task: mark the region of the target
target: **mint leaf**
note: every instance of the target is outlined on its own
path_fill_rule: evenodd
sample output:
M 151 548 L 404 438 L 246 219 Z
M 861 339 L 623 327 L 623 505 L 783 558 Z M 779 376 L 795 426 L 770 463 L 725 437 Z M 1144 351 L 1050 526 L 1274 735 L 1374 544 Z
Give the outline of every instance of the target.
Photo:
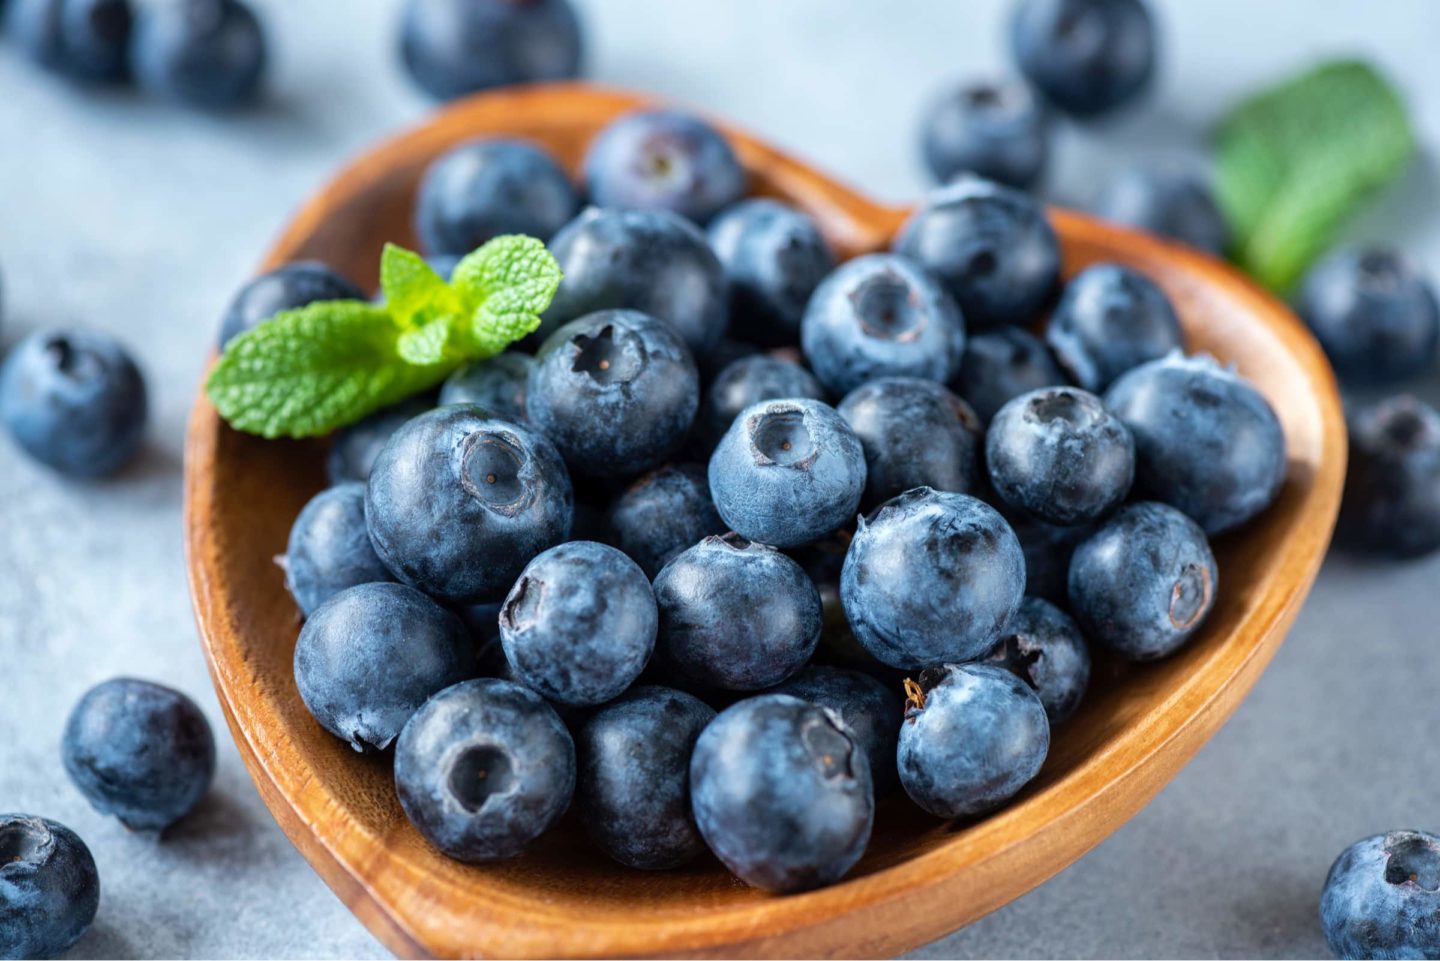
M 1347 60 L 1324 64 L 1243 102 L 1222 121 L 1217 134 L 1217 196 L 1236 239 L 1235 259 L 1263 284 L 1282 293 L 1289 289 L 1313 259 L 1327 248 L 1339 227 L 1370 195 L 1400 175 L 1414 151 L 1414 138 L 1403 102 L 1387 81 L 1365 62 Z
M 508 344 L 527 335 L 539 326 L 541 313 L 548 307 L 563 277 L 558 264 L 540 240 L 522 235 L 505 235 L 493 239 L 460 261 L 453 272 L 451 285 L 470 312 L 469 340 L 476 359 L 493 356 L 503 351 Z
M 207 379 L 206 392 L 222 416 L 236 429 L 270 438 L 318 436 L 437 384 L 456 366 L 407 364 L 399 359 L 398 340 L 403 332 L 386 307 L 359 301 L 325 301 L 281 313 L 232 341 Z
M 420 255 L 393 244 L 386 244 L 382 254 L 380 273 L 381 288 L 386 304 L 396 321 L 403 326 L 422 327 L 437 317 L 464 313 L 459 297 Z
M 398 356 L 408 364 L 428 365 L 439 364 L 462 357 L 452 350 L 452 338 L 459 319 L 453 315 L 446 315 L 436 318 L 417 330 L 406 331 L 400 335 L 397 344 Z

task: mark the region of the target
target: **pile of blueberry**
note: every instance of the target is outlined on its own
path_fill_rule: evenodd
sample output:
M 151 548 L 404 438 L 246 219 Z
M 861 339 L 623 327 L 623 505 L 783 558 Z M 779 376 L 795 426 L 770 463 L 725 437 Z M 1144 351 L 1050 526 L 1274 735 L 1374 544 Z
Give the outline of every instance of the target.
M 596 845 L 624 865 L 673 868 L 709 850 L 746 882 L 776 892 L 798 891 L 838 881 L 864 853 L 879 798 L 899 786 L 919 808 L 943 818 L 976 818 L 1008 802 L 1043 766 L 1052 731 L 1078 708 L 1089 679 L 1092 644 L 1130 661 L 1166 657 L 1197 632 L 1216 600 L 1219 576 L 1208 538 L 1242 527 L 1273 502 L 1285 476 L 1284 434 L 1268 403 L 1242 377 L 1205 356 L 1185 356 L 1181 324 L 1163 290 L 1122 264 L 1094 264 L 1061 286 L 1058 241 L 1040 204 L 1013 188 L 966 176 L 930 194 L 887 251 L 840 262 L 807 214 L 774 199 L 746 198 L 747 174 L 726 139 L 705 121 L 671 110 L 620 117 L 590 144 L 579 185 L 537 145 L 505 138 L 468 142 L 435 160 L 418 189 L 415 231 L 439 269 L 501 232 L 545 236 L 565 276 L 538 332 L 516 349 L 458 372 L 440 392 L 376 414 L 335 436 L 326 488 L 298 516 L 285 555 L 286 581 L 306 619 L 294 651 L 297 689 L 319 724 L 361 752 L 393 751 L 395 787 L 406 815 L 437 849 L 466 862 L 517 856 L 573 804 Z M 358 292 L 325 265 L 300 262 L 256 279 L 239 294 L 223 326 L 226 339 L 287 307 Z

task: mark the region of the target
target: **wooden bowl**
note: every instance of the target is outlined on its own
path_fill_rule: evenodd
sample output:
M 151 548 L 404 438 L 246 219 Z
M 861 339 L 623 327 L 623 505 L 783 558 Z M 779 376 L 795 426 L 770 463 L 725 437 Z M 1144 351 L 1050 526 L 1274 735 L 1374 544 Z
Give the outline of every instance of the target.
M 1346 458 L 1342 412 L 1329 368 L 1313 340 L 1285 307 L 1219 261 L 1072 213 L 1055 210 L 1067 275 L 1094 261 L 1115 260 L 1134 266 L 1158 281 L 1178 305 L 1191 347 L 1235 363 L 1272 402 L 1285 428 L 1290 468 L 1282 495 L 1260 520 L 1215 544 L 1221 573 L 1218 602 L 1202 633 L 1169 660 L 1136 668 L 1103 662 L 1078 716 L 1057 730 L 1044 770 L 1013 804 L 977 823 L 942 823 L 894 796 L 881 804 L 870 849 L 844 882 L 821 891 L 774 897 L 743 886 L 711 859 L 672 873 L 645 873 L 619 867 L 589 846 L 572 816 L 515 861 L 476 867 L 451 861 L 431 850 L 404 819 L 393 790 L 388 759 L 361 757 L 322 730 L 302 707 L 291 673 L 298 618 L 275 563 L 299 508 L 324 485 L 323 442 L 268 442 L 230 431 L 202 395 L 193 410 L 186 455 L 186 519 L 189 572 L 202 641 L 224 713 L 257 786 L 280 825 L 330 886 L 386 945 L 406 956 L 887 956 L 945 935 L 1031 889 L 1064 868 L 1135 814 L 1219 727 L 1249 690 L 1285 635 L 1322 561 L 1337 512 Z M 306 204 L 266 256 L 266 269 L 297 258 L 320 258 L 372 287 L 383 242 L 411 243 L 411 203 L 421 171 L 442 151 L 477 134 L 517 135 L 537 140 L 574 169 L 594 132 L 644 98 L 577 85 L 485 94 L 450 107 L 419 127 L 362 156 Z M 734 130 L 729 131 L 758 193 L 782 197 L 812 213 L 842 256 L 885 248 L 907 211 L 880 206 L 780 152 Z

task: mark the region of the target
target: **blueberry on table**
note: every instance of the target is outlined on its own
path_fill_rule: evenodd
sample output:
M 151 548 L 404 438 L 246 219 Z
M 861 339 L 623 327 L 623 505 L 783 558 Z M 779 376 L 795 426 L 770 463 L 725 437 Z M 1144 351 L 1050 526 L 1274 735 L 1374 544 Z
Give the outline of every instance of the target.
M 541 341 L 565 323 L 594 312 L 609 309 L 633 309 L 659 318 L 673 327 L 692 351 L 702 355 L 722 337 L 728 321 L 728 289 L 724 270 L 703 233 L 685 218 L 664 210 L 606 210 L 588 208 L 556 234 L 549 246 L 564 276 L 534 338 Z
M 526 396 L 529 373 L 536 364 L 533 356 L 515 351 L 508 351 L 495 357 L 474 362 L 462 368 L 445 381 L 439 395 L 439 405 L 464 404 L 475 404 L 489 411 L 499 418 L 520 424 L 526 423 Z
M 1140 229 L 1190 246 L 1215 256 L 1223 255 L 1230 243 L 1229 229 L 1207 179 L 1184 164 L 1167 162 L 1129 166 L 1121 171 L 1106 187 L 1093 212 L 1100 217 L 1122 225 Z
M 657 686 L 641 686 L 597 710 L 576 733 L 578 768 L 576 803 L 589 837 L 610 857 L 629 867 L 653 871 L 679 867 L 705 852 L 705 844 L 696 828 L 690 802 L 689 767 L 695 743 L 704 727 L 717 715 L 713 709 L 688 693 Z
M 656 659 L 686 683 L 725 690 L 759 690 L 781 682 L 802 668 L 816 648 L 822 627 L 822 608 L 817 589 L 797 562 L 779 551 L 732 534 L 707 538 L 673 558 L 656 577 L 654 587 L 660 617 Z
M 977 493 L 982 465 L 982 426 L 969 405 L 937 382 L 913 378 L 897 377 L 873 380 L 848 393 L 836 409 L 854 431 L 864 451 L 868 475 L 863 504 L 872 507 L 916 487 L 971 494 Z
M 97 332 L 55 331 L 35 333 L 14 347 L 0 370 L 0 418 L 18 445 L 35 460 L 68 477 L 90 480 L 114 474 L 133 458 L 143 441 L 148 414 L 148 398 L 144 379 L 128 353 L 115 339 Z
M 574 78 L 579 75 L 584 48 L 581 24 L 569 0 L 408 0 L 403 13 L 400 48 L 402 61 L 415 82 L 435 99 L 447 100 L 494 87 Z
M 778 547 L 796 547 L 824 536 L 853 520 L 866 484 L 865 454 L 853 430 L 831 407 L 812 399 L 784 399 L 758 403 L 741 412 L 711 455 L 708 470 L 711 492 L 722 519 L 735 531 L 750 540 Z
M 390 439 L 375 462 L 367 487 L 366 514 L 372 542 L 379 557 L 399 580 L 448 603 L 475 603 L 497 599 L 510 587 L 529 559 L 567 538 L 572 523 L 573 495 L 570 479 L 559 453 L 546 437 L 527 428 L 488 417 L 484 410 L 469 404 L 442 407 L 408 421 Z
M 1277 497 L 1286 475 L 1285 437 L 1279 421 L 1266 399 L 1247 381 L 1206 354 L 1188 358 L 1177 354 L 1141 365 L 1119 378 L 1104 395 L 1104 404 L 1132 431 L 1136 451 L 1136 490 L 1140 495 L 1178 507 L 1212 536 L 1237 528 L 1264 511 Z
M 806 360 L 824 386 L 835 394 L 845 394 L 872 379 L 889 376 L 908 376 L 946 383 L 957 373 L 965 347 L 966 327 L 960 309 L 938 281 L 914 262 L 892 254 L 871 254 L 846 262 L 822 281 L 808 303 L 801 324 L 801 342 Z
M 865 750 L 834 712 L 788 695 L 770 694 L 743 700 L 724 711 L 700 734 L 689 769 L 695 822 L 709 847 L 735 875 L 750 885 L 780 894 L 807 890 L 835 883 L 859 860 L 869 840 L 875 812 L 871 776 Z
M 240 289 L 232 300 L 222 321 L 220 333 L 220 344 L 222 348 L 235 337 L 251 330 L 283 311 L 299 308 L 314 302 L 336 300 L 366 300 L 365 294 L 355 285 L 332 268 L 318 261 L 297 261 L 271 270 L 253 279 Z
M 1130 489 L 1135 473 L 1135 444 L 1127 427 L 1092 394 L 1074 387 L 1049 387 L 1024 394 L 1007 403 L 992 420 L 986 438 L 986 461 L 993 490 L 1006 503 L 1044 521 L 1061 525 L 1085 524 L 1105 516 L 1122 503 Z
M 709 242 L 723 265 L 730 287 L 730 334 L 771 346 L 797 342 L 802 315 L 814 289 L 835 266 L 835 257 L 812 218 L 796 208 L 768 198 L 748 198 L 724 210 L 708 225 Z
M 463 257 L 500 234 L 524 234 L 547 240 L 575 216 L 580 200 L 568 177 L 551 156 L 533 143 L 519 139 L 494 138 L 469 141 L 447 151 L 429 165 L 419 185 L 414 218 L 416 234 L 427 254 Z
M 267 60 L 266 39 L 260 23 L 249 7 L 240 0 L 173 0 L 165 3 L 140 5 L 131 43 L 131 66 L 142 89 L 199 109 L 220 111 L 237 108 L 257 99 Z
M 983 664 L 946 664 L 924 670 L 916 681 L 906 682 L 910 697 L 899 733 L 897 760 L 900 781 L 909 797 L 926 812 L 942 818 L 968 818 L 984 814 L 1006 803 L 1040 771 L 1049 750 L 1050 731 L 1044 706 L 1028 684 L 1004 668 Z
M 325 729 L 361 752 L 382 751 L 392 743 L 413 713 L 436 692 L 475 675 L 478 662 L 474 641 L 456 616 L 413 588 L 393 583 L 369 583 L 341 592 L 315 610 L 302 627 L 294 653 L 294 670 L 298 690 L 308 710 Z
M 1123 508 L 1077 547 L 1072 557 L 1068 580 L 1069 607 L 1087 638 L 1133 661 L 1156 660 L 1175 652 L 1200 628 L 1213 606 L 1218 590 L 1218 569 L 1203 530 L 1187 516 L 1166 504 L 1142 501 Z
M 899 694 L 874 677 L 859 671 L 830 666 L 815 665 L 807 667 L 773 692 L 792 696 L 834 712 L 849 730 L 853 739 L 867 754 L 876 798 L 886 796 L 897 784 L 896 753 L 898 734 L 905 709 Z
M 909 671 L 940 663 L 970 661 L 989 651 L 1020 604 L 1025 592 L 1025 560 L 1019 543 L 1007 522 L 992 508 L 972 496 L 918 488 L 886 502 L 861 521 L 846 556 L 841 577 L 841 598 L 856 639 L 880 662 Z
M 895 251 L 914 260 L 937 276 L 954 297 L 971 332 L 1009 324 L 1028 324 L 1048 301 L 1059 280 L 1060 256 L 1058 240 L 1042 206 L 1028 194 L 969 175 L 965 175 L 931 192 L 921 206 L 904 225 L 894 244 Z
M 369 415 L 353 424 L 335 432 L 327 458 L 327 476 L 332 486 L 351 481 L 367 481 L 375 463 L 390 438 L 409 421 L 436 408 L 433 395 L 426 395 L 405 400 Z
M 1420 557 L 1440 548 L 1440 413 L 1417 399 L 1406 394 L 1359 412 L 1351 418 L 1349 464 L 1338 531 L 1340 540 L 1349 547 L 1376 554 L 1400 558 Z
M 1049 157 L 1050 121 L 1044 106 L 1024 82 L 1011 78 L 964 83 L 947 89 L 932 102 L 922 122 L 921 139 L 924 160 L 931 174 L 938 182 L 945 182 L 962 173 L 970 173 L 1019 189 L 1031 188 L 1040 179 Z
M 1320 342 L 1337 373 L 1347 383 L 1362 385 L 1391 384 L 1433 369 L 1440 336 L 1440 310 L 1433 289 L 1414 264 L 1394 250 L 1383 248 L 1348 248 L 1329 255 L 1310 270 L 1302 283 L 1296 309 Z
M 72 709 L 62 738 L 62 759 L 70 778 L 97 811 L 115 816 L 131 830 L 161 831 L 191 811 L 208 792 L 215 770 L 215 744 L 209 724 L 196 704 L 181 692 L 152 682 L 118 677 L 91 688 Z
M 957 376 L 951 386 L 972 408 L 982 421 L 988 423 L 1005 403 L 1021 394 L 1044 387 L 1065 385 L 1069 381 L 1042 341 L 1021 328 L 1007 326 L 969 337 Z
M 1330 868 L 1320 900 L 1320 917 L 1327 941 L 1336 958 L 1440 958 L 1440 837 L 1426 832 L 1403 830 L 1367 837 L 1344 850 Z
M 1091 392 L 1101 392 L 1122 374 L 1143 363 L 1162 358 L 1184 346 L 1184 337 L 1179 319 L 1167 295 L 1145 275 L 1121 264 L 1103 263 L 1087 267 L 1069 282 L 1046 329 L 1046 339 L 1057 361 L 1074 383 Z
M 322 603 L 341 591 L 365 583 L 392 581 L 393 577 L 376 554 L 369 536 L 364 507 L 366 486 L 359 482 L 348 482 L 325 490 L 307 502 L 292 527 L 284 560 L 286 585 L 302 614 L 307 616 Z
M 824 389 L 811 373 L 800 364 L 769 354 L 757 353 L 737 359 L 723 368 L 713 379 L 707 388 L 697 424 L 699 439 L 712 449 L 743 410 L 762 401 L 791 398 L 825 399 Z
M 671 211 L 703 225 L 723 208 L 739 200 L 744 194 L 746 173 L 726 138 L 710 124 L 688 113 L 674 110 L 643 110 L 623 115 L 602 129 L 589 146 L 582 165 L 589 198 L 600 207 Z
M 640 478 L 620 495 L 611 506 L 608 519 L 615 545 L 637 563 L 647 576 L 653 578 L 672 557 L 707 537 L 724 533 L 725 526 L 714 507 L 704 469 L 696 464 L 681 464 L 663 467 Z
M 88 847 L 74 832 L 59 823 L 40 817 L 14 813 L 0 815 L 0 956 L 7 958 L 43 958 L 58 955 L 77 941 L 89 929 L 98 908 L 100 886 L 97 868 Z
M 1033 596 L 1025 599 L 1004 631 L 1004 636 L 985 659 L 989 663 L 1006 668 L 1028 683 L 1040 699 L 1051 727 L 1064 722 L 1074 713 L 1085 693 L 1091 672 L 1091 657 L 1085 641 L 1073 619 L 1049 601 Z
M 528 380 L 527 411 L 531 422 L 553 442 L 573 470 L 594 477 L 629 477 L 660 465 L 683 444 L 699 406 L 699 381 L 693 358 L 677 332 L 668 323 L 635 310 L 604 310 L 578 319 L 557 330 L 542 346 Z
M 132 23 L 131 0 L 13 0 L 5 24 L 9 37 L 33 62 L 43 67 L 82 81 L 100 83 L 121 81 L 128 75 L 127 51 Z M 0 3 L 0 15 L 4 15 L 4 5 Z
M 407 817 L 427 841 L 449 857 L 466 862 L 485 862 L 515 857 L 559 819 L 571 801 L 576 781 L 575 742 L 555 711 L 534 691 L 506 680 L 487 678 L 462 682 L 437 693 L 416 712 L 400 736 L 395 752 L 394 775 L 399 800 Z
M 1156 49 L 1155 27 L 1148 6 L 1140 0 L 1022 0 L 1016 6 L 1010 26 L 1011 51 L 1017 65 L 1031 83 L 1057 108 L 1076 117 L 1089 118 L 1109 113 L 1135 100 L 1150 84 L 1155 69 Z

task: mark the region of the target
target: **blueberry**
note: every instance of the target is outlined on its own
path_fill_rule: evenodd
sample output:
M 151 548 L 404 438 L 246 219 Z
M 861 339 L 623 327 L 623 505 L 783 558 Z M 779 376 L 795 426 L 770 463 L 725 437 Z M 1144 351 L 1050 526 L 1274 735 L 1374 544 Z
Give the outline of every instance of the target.
M 1136 447 L 1128 429 L 1092 394 L 1073 387 L 1051 387 L 1021 395 L 1005 405 L 991 423 L 986 438 L 986 462 L 993 489 L 1008 504 L 1050 523 L 1064 525 L 1086 524 L 1108 514 L 1123 502 L 1134 480 Z
M 870 508 L 912 488 L 925 486 L 944 491 L 976 493 L 982 464 L 981 424 L 969 405 L 938 383 L 904 376 L 873 380 L 848 393 L 836 409 L 858 436 L 866 458 L 867 478 L 863 504 Z
M 1136 491 L 1184 511 L 1212 536 L 1241 526 L 1267 508 L 1278 495 L 1286 474 L 1285 438 L 1280 423 L 1268 402 L 1252 385 L 1208 356 L 1185 358 L 1178 355 L 1147 363 L 1122 376 L 1105 394 L 1104 403 L 1131 430 L 1136 446 Z
M 199 707 L 183 693 L 151 682 L 118 677 L 91 688 L 72 709 L 62 738 L 62 759 L 74 784 L 98 812 L 116 816 L 126 827 L 134 830 L 161 831 L 191 811 L 209 790 L 216 766 L 215 745 L 211 729 Z
M 1218 589 L 1218 569 L 1203 530 L 1184 514 L 1164 504 L 1143 501 L 1123 508 L 1074 550 L 1068 577 L 1069 606 L 1087 638 L 1129 659 L 1139 661 L 1162 658 L 1179 649 L 1203 623 L 1212 608 Z
M 609 856 L 628 867 L 653 870 L 676 868 L 701 855 L 706 848 L 694 822 L 690 801 L 689 767 L 694 745 L 704 727 L 715 718 L 715 710 L 689 694 L 655 685 L 635 689 L 597 711 L 583 725 L 575 738 L 578 760 L 577 805 L 590 838 Z
M 267 61 L 266 40 L 260 23 L 249 7 L 239 0 L 174 0 L 161 4 L 146 3 L 139 9 L 130 50 L 132 68 L 141 87 L 157 95 L 205 110 L 225 110 L 239 107 L 257 99 Z
M 1029 684 L 1039 697 L 1051 726 L 1062 723 L 1074 714 L 1088 687 L 1091 668 L 1091 657 L 1083 637 L 1073 619 L 1049 601 L 1033 596 L 1025 599 L 1005 630 L 1004 635 L 985 660 L 1011 671 Z
M 309 501 L 292 526 L 285 557 L 286 585 L 302 614 L 307 616 L 326 600 L 345 589 L 365 583 L 392 581 L 393 577 L 374 551 L 368 532 L 364 509 L 366 486 L 359 482 L 348 482 L 322 491 Z
M 1096 215 L 1116 223 L 1140 229 L 1190 246 L 1216 256 L 1222 256 L 1229 245 L 1229 232 L 1226 222 L 1207 179 L 1183 164 L 1166 162 L 1127 167 L 1107 185 L 1094 211 Z
M 500 234 L 524 234 L 548 240 L 576 214 L 580 201 L 568 177 L 550 155 L 526 140 L 494 138 L 469 141 L 445 152 L 428 167 L 420 183 L 415 210 L 415 230 L 423 248 L 431 255 L 465 256 Z
M 800 332 L 804 356 L 820 381 L 833 393 L 843 394 L 876 377 L 911 376 L 945 383 L 958 371 L 965 344 L 965 322 L 955 302 L 931 275 L 903 257 L 890 254 L 872 254 L 847 262 L 828 276 L 818 287 L 806 308 Z
M 1028 86 L 1016 79 L 1006 78 L 998 80 L 974 82 L 951 87 L 933 101 L 922 122 L 921 141 L 925 162 L 936 181 L 945 182 L 962 173 L 971 173 L 1019 189 L 1032 188 L 1040 178 L 1048 160 L 1051 122 L 1044 107 Z
M 760 345 L 734 339 L 727 336 L 719 339 L 714 346 L 694 356 L 701 376 L 702 385 L 712 383 L 721 371 L 734 362 L 747 357 L 765 353 Z M 771 354 L 778 355 L 778 351 Z
M 88 847 L 74 832 L 53 820 L 21 814 L 0 814 L 0 956 L 7 958 L 42 958 L 57 955 L 75 943 L 90 927 L 98 907 L 100 886 L 97 868 Z
M 712 449 L 742 411 L 752 405 L 763 401 L 793 398 L 825 399 L 824 389 L 811 373 L 799 364 L 766 354 L 753 354 L 734 361 L 716 375 L 706 392 L 699 420 L 699 431 L 705 441 Z
M 1087 267 L 1069 282 L 1046 330 L 1046 339 L 1058 362 L 1074 383 L 1092 392 L 1101 392 L 1122 374 L 1143 363 L 1161 358 L 1184 347 L 1184 336 L 1176 312 L 1164 292 L 1146 276 L 1120 264 L 1104 263 Z
M 971 331 L 1008 324 L 1028 324 L 1049 299 L 1059 280 L 1060 256 L 1058 240 L 1040 203 L 1022 192 L 967 175 L 933 191 L 902 228 L 894 249 L 935 273 L 956 300 Z
M 549 245 L 565 276 L 544 316 L 536 339 L 542 339 L 563 324 L 598 310 L 626 308 L 649 314 L 671 324 L 694 353 L 702 354 L 720 338 L 727 325 L 728 295 L 724 271 L 702 232 L 683 217 L 664 211 L 588 209 L 562 229 Z
M 1005 403 L 1021 394 L 1044 387 L 1065 385 L 1068 381 L 1042 341 L 1019 327 L 1008 326 L 970 337 L 953 387 L 971 406 L 981 420 L 988 423 Z
M 660 661 L 690 685 L 728 690 L 757 690 L 777 684 L 794 674 L 808 661 L 819 640 L 822 621 L 821 601 L 814 585 L 797 562 L 776 550 L 732 534 L 707 538 L 676 556 L 657 574 L 654 587 L 661 620 L 657 648 Z
M 861 522 L 847 553 L 841 577 L 841 598 L 855 636 L 874 657 L 893 668 L 916 669 L 940 663 L 972 660 L 988 652 L 1025 595 L 1025 560 L 1018 541 L 1005 520 L 991 507 L 968 495 L 918 488 L 886 502 Z
M 529 559 L 568 537 L 574 504 L 571 482 L 558 452 L 548 440 L 524 427 L 488 418 L 482 408 L 453 404 L 412 419 L 395 433 L 375 463 L 367 489 L 366 516 L 375 552 L 398 579 L 446 602 L 473 603 L 494 599 L 508 589 Z
M 722 534 L 726 527 L 713 506 L 704 469 L 694 463 L 663 467 L 639 479 L 617 498 L 609 511 L 609 526 L 617 546 L 633 559 L 648 576 L 653 578 L 672 557 L 708 536 Z
M 375 463 L 390 438 L 403 426 L 411 420 L 435 408 L 433 396 L 427 395 L 408 399 L 378 411 L 335 433 L 327 459 L 327 475 L 331 484 L 337 485 L 349 481 L 367 481 Z
M 500 615 L 500 632 L 506 658 L 519 679 L 552 701 L 579 706 L 599 704 L 617 697 L 639 677 L 655 648 L 658 616 L 655 595 L 643 570 L 616 548 L 590 541 L 573 541 L 551 548 L 533 559 L 524 569 L 506 599 Z
M 773 692 L 792 696 L 834 712 L 848 729 L 854 741 L 867 755 L 876 798 L 888 794 L 897 784 L 896 759 L 897 740 L 904 707 L 899 695 L 874 677 L 859 671 L 827 666 L 809 666 Z
M 528 380 L 527 409 L 532 423 L 553 441 L 573 470 L 595 477 L 631 476 L 660 465 L 683 444 L 699 405 L 698 375 L 690 352 L 672 326 L 636 310 L 606 310 L 587 315 L 557 330 L 543 345 Z
M 1135 100 L 1151 84 L 1156 58 L 1155 28 L 1148 7 L 1140 0 L 1022 0 L 1017 4 L 1010 26 L 1011 52 L 1021 72 L 1058 109 L 1083 119 L 1111 112 Z
M 1320 917 L 1327 941 L 1336 958 L 1440 958 L 1440 837 L 1422 831 L 1393 831 L 1359 840 L 1343 851 L 1330 868 L 1320 900 Z
M 130 0 L 14 0 L 6 22 L 10 37 L 24 53 L 40 66 L 89 82 L 114 82 L 124 79 L 128 72 L 127 51 L 132 21 Z
M 418 708 L 436 692 L 475 675 L 478 661 L 474 643 L 458 618 L 415 589 L 392 583 L 369 583 L 347 589 L 320 606 L 305 622 L 294 650 L 294 672 L 301 699 L 320 725 L 358 751 L 381 751 L 388 747 Z
M 748 884 L 776 893 L 798 892 L 831 884 L 843 877 L 863 854 L 873 826 L 874 802 L 870 770 L 864 749 L 834 712 L 787 695 L 768 694 L 741 701 L 721 713 L 699 736 L 689 770 L 695 820 L 707 844 L 732 872 Z
M 439 401 L 441 405 L 460 404 L 477 404 L 502 419 L 521 424 L 526 423 L 526 393 L 529 374 L 535 365 L 534 357 L 512 350 L 489 359 L 475 362 L 459 370 L 446 381 L 440 392 Z
M 1006 669 L 987 664 L 946 664 L 923 671 L 917 682 L 906 683 L 912 693 L 899 734 L 897 760 L 900 782 L 911 799 L 925 811 L 942 818 L 970 818 L 989 812 L 1007 802 L 1040 771 L 1049 749 L 1050 733 L 1045 709 L 1039 697 L 1026 683 Z
M 674 110 L 645 110 L 626 114 L 606 126 L 591 143 L 584 158 L 584 176 L 591 201 L 602 207 L 669 211 L 703 224 L 744 194 L 746 173 L 728 142 L 713 126 L 690 114 Z
M 485 862 L 515 857 L 559 819 L 571 801 L 576 781 L 575 745 L 563 722 L 537 693 L 507 680 L 485 678 L 457 684 L 432 696 L 407 723 L 395 749 L 394 777 L 400 803 L 409 820 L 428 841 L 447 856 L 466 862 Z
M 1388 248 L 1349 248 L 1333 253 L 1310 270 L 1303 281 L 1296 309 L 1316 336 L 1341 378 L 1351 384 L 1391 384 L 1433 369 L 1440 336 L 1440 310 L 1432 287 L 1407 258 Z
M 0 370 L 0 417 L 18 445 L 34 459 L 65 476 L 88 479 L 112 475 L 131 460 L 143 442 L 148 412 L 147 389 L 142 375 L 124 348 L 112 338 L 99 332 L 59 331 L 35 333 L 14 347 Z
M 1068 602 L 1068 575 L 1071 558 L 1076 547 L 1093 533 L 1094 525 L 1058 526 L 1013 511 L 1006 517 L 1018 539 L 1025 557 L 1027 593 L 1064 607 Z
M 745 538 L 778 547 L 799 546 L 834 531 L 855 517 L 866 482 L 865 458 L 861 443 L 847 423 L 829 406 L 809 398 L 765 401 L 744 409 L 724 435 L 710 459 L 708 471 L 711 492 L 723 521 Z
M 772 346 L 798 341 L 802 315 L 814 289 L 835 265 L 835 257 L 812 218 L 798 209 L 766 197 L 744 200 L 723 211 L 708 227 L 709 241 L 724 267 L 730 286 L 730 331 L 734 335 Z
M 434 98 L 447 100 L 492 87 L 575 78 L 580 71 L 584 45 L 581 26 L 570 0 L 409 0 L 402 15 L 401 58 L 414 81 Z
M 1340 538 L 1347 546 L 1367 552 L 1401 558 L 1419 557 L 1440 549 L 1440 413 L 1412 396 L 1401 396 L 1353 415 L 1350 426 L 1350 457 L 1339 527 Z
M 287 264 L 258 276 L 240 289 L 231 302 L 221 323 L 220 342 L 222 348 L 238 335 L 250 331 L 279 312 L 299 308 L 318 301 L 345 300 L 366 300 L 365 294 L 350 281 L 328 266 L 317 261 L 300 261 Z

